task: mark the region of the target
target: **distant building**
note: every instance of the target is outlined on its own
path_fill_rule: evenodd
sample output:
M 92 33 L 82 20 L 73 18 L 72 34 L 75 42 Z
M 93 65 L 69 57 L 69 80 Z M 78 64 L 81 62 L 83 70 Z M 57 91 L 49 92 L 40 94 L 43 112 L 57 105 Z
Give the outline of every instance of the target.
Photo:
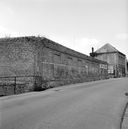
M 108 63 L 108 74 L 113 77 L 119 77 L 126 76 L 127 70 L 127 65 L 126 56 L 122 53 L 119 51 L 114 47 L 108 43 L 106 44 L 94 52 L 94 48 L 92 48 L 92 53 L 90 53 L 90 57 L 91 56 L 95 58 L 100 60 L 105 61 Z
M 126 74 L 128 77 L 128 60 L 126 60 Z

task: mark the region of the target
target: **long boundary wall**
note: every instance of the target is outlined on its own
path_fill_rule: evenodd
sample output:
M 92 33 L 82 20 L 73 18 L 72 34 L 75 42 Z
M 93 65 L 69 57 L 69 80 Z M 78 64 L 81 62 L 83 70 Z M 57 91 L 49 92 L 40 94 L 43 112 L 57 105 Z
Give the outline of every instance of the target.
M 1 54 L 0 61 L 0 77 L 13 76 L 34 76 L 34 80 L 32 86 L 29 85 L 28 89 L 33 87 L 33 91 L 41 87 L 42 89 L 47 88 L 54 87 L 62 85 L 75 83 L 103 79 L 107 78 L 107 63 L 93 58 L 83 54 L 70 49 L 43 37 L 36 37 L 33 36 L 29 37 L 20 37 L 16 38 L 0 39 L 0 56 Z

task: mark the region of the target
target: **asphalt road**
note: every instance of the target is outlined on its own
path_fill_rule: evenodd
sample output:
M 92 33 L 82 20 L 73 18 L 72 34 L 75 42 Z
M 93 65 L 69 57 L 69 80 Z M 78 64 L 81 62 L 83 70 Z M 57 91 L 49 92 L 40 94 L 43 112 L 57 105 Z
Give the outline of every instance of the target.
M 112 79 L 100 81 L 93 82 L 89 82 L 75 85 L 59 87 L 60 88 L 54 88 L 46 91 L 40 92 L 36 92 L 19 95 L 10 96 L 6 97 L 0 97 L 0 129 L 120 129 L 120 122 L 123 110 L 126 103 L 127 99 L 123 93 L 128 92 L 128 78 L 121 78 L 119 79 Z

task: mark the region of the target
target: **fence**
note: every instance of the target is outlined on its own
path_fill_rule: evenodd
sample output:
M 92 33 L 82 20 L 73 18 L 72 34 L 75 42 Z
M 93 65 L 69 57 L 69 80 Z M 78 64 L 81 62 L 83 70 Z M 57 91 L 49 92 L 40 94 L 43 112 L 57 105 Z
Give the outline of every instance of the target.
M 37 76 L 7 76 L 9 77 L 5 76 L 7 77 L 0 77 L 0 96 L 10 95 L 15 94 L 20 94 L 25 92 L 32 91 L 34 87 L 35 84 L 36 86 L 37 82 L 37 81 L 39 77 Z

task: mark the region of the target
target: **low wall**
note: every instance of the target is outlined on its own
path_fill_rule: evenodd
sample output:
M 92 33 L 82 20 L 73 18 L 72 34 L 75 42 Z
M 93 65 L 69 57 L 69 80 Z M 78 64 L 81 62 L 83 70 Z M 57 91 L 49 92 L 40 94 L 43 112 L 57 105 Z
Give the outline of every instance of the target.
M 35 77 L 31 76 L 33 77 L 0 77 L 0 96 L 4 96 L 8 95 L 19 94 L 32 91 L 34 90 L 35 82 Z M 38 84 L 39 83 L 35 84 L 38 85 Z
M 4 96 L 8 95 L 19 94 L 23 93 L 28 92 L 28 88 L 27 85 L 23 84 L 17 84 L 16 86 L 13 84 L 2 84 L 4 85 L 0 85 L 0 96 Z

